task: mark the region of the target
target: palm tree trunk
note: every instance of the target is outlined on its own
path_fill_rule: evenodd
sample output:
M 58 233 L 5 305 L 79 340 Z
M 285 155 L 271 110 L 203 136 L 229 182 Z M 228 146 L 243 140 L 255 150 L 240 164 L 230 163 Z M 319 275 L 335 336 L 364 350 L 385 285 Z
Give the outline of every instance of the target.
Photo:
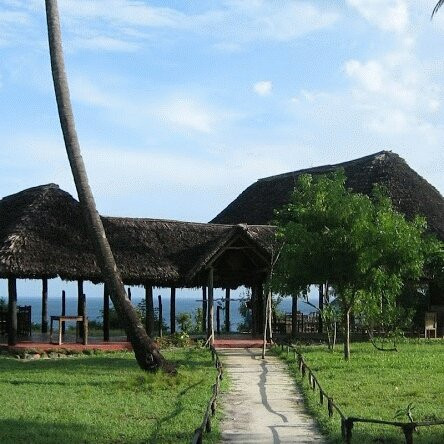
M 89 184 L 78 141 L 71 104 L 67 79 L 65 71 L 58 9 L 56 0 L 45 0 L 52 75 L 53 79 L 59 116 L 67 153 L 89 237 L 93 245 L 97 260 L 114 306 L 132 345 L 139 366 L 145 370 L 156 370 L 160 368 L 171 370 L 160 353 L 155 344 L 148 336 L 142 324 L 128 299 L 102 224 Z

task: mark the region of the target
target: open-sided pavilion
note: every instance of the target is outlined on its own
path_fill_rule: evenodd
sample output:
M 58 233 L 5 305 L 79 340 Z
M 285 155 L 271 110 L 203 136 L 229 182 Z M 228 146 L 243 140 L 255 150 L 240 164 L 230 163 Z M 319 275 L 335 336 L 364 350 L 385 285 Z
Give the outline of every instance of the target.
M 191 288 L 202 287 L 203 305 L 208 307 L 208 333 L 212 334 L 210 323 L 212 313 L 214 288 L 226 288 L 226 300 L 230 297 L 230 290 L 242 285 L 251 288 L 252 300 L 253 333 L 260 332 L 263 319 L 263 285 L 268 276 L 274 239 L 274 228 L 270 226 L 193 223 L 167 220 L 111 217 L 102 217 L 104 227 L 124 283 L 130 285 L 145 286 L 147 313 L 152 313 L 153 303 L 153 287 L 171 287 L 171 331 L 175 330 L 175 302 L 176 288 Z M 0 200 L 0 278 L 8 279 L 8 343 L 13 346 L 17 341 L 17 279 L 38 279 L 42 281 L 42 332 L 46 333 L 48 329 L 48 279 L 57 278 L 78 283 L 79 309 L 83 297 L 83 281 L 102 282 L 101 274 L 84 226 L 79 202 L 55 184 L 48 184 L 24 190 Z M 104 288 L 104 340 L 109 340 L 109 293 Z M 152 332 L 152 327 L 152 323 L 146 327 Z

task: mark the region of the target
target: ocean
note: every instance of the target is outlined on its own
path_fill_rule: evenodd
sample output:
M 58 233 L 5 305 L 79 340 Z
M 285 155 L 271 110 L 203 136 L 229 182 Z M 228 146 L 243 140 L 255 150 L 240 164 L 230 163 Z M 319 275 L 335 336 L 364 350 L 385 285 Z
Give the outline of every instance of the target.
M 48 303 L 48 316 L 61 314 L 61 293 L 62 289 L 66 291 L 66 315 L 73 315 L 77 314 L 77 282 L 65 282 L 58 279 L 49 280 Z M 17 301 L 18 305 L 31 305 L 31 311 L 32 323 L 41 324 L 41 282 L 34 280 L 17 280 L 17 286 L 18 296 Z M 86 306 L 88 319 L 102 321 L 103 299 L 103 286 L 84 282 L 84 292 L 86 296 Z M 202 307 L 202 294 L 200 289 L 176 289 L 176 314 L 186 312 L 193 315 L 198 307 Z M 231 292 L 230 317 L 232 331 L 237 331 L 237 326 L 242 320 L 239 310 L 240 300 L 247 297 L 247 290 L 243 287 Z M 158 309 L 158 295 L 162 295 L 163 317 L 167 325 L 169 325 L 170 307 L 170 291 L 166 288 L 154 288 L 154 307 Z M 133 305 L 137 305 L 144 297 L 144 289 L 140 287 L 131 287 Z M 283 312 L 291 313 L 291 297 L 286 297 L 281 300 L 278 309 Z M 225 290 L 215 289 L 214 293 L 215 303 L 224 306 L 221 299 L 225 297 Z M 0 298 L 7 300 L 7 280 L 0 279 Z M 311 307 L 298 301 L 298 309 L 306 314 L 314 310 Z M 311 295 L 312 303 L 316 298 L 316 292 L 314 289 Z M 224 321 L 224 310 L 221 314 L 221 325 Z

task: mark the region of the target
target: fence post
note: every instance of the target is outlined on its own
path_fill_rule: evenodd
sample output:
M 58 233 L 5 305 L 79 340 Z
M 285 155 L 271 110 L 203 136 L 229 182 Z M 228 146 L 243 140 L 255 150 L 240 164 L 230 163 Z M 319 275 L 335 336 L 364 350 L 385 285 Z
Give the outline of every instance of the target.
M 413 423 L 409 424 L 407 424 L 402 427 L 403 431 L 405 436 L 406 444 L 413 444 L 413 432 L 415 429 L 415 427 Z
M 211 424 L 211 418 L 212 417 L 208 416 L 206 424 L 205 429 L 207 433 L 211 432 L 212 429 Z
M 330 398 L 328 397 L 327 405 L 329 417 L 332 417 L 333 415 L 333 398 Z

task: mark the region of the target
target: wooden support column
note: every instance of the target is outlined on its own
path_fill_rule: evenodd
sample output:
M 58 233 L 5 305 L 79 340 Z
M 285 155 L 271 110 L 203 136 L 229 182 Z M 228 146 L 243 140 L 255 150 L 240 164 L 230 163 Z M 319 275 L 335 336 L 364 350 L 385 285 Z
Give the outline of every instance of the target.
M 81 330 L 83 334 L 82 339 L 82 343 L 83 345 L 87 345 L 88 331 L 88 325 L 86 315 L 86 298 L 85 294 L 82 294 L 81 301 L 81 313 L 82 311 L 84 317 L 82 322 L 81 323 Z
M 298 300 L 298 295 L 293 293 L 292 298 L 292 308 L 291 327 L 291 331 L 292 337 L 295 337 L 297 333 L 297 318 L 298 304 L 297 306 Z
M 257 330 L 258 334 L 263 334 L 265 326 L 265 312 L 266 308 L 265 303 L 266 303 L 266 299 L 264 296 L 264 287 L 262 283 L 261 282 L 258 286 L 257 294 L 258 302 L 257 304 L 258 308 L 257 325 Z
M 78 310 L 78 316 L 82 316 L 84 315 L 83 311 L 84 305 L 82 304 L 83 292 L 83 280 L 78 280 L 78 290 L 77 294 Z M 79 328 L 80 328 L 79 335 L 80 333 L 80 338 L 83 339 L 83 325 L 81 324 Z
M 47 278 L 43 278 L 42 281 L 42 302 L 41 323 L 41 332 L 43 333 L 47 333 L 48 331 L 48 282 Z
M 257 331 L 257 306 L 256 308 L 257 302 L 257 288 L 254 284 L 251 288 L 251 332 L 254 337 L 258 332 Z
M 106 284 L 104 284 L 103 301 L 103 337 L 104 341 L 109 341 L 110 337 L 110 320 L 109 316 L 110 302 L 110 297 L 108 289 Z
M 162 330 L 163 322 L 163 310 L 162 299 L 161 295 L 158 295 L 158 315 L 159 319 L 158 336 L 161 337 L 163 336 L 163 328 Z
M 220 314 L 221 306 L 219 305 L 217 305 L 216 312 L 216 331 L 219 336 L 221 334 L 220 319 Z
M 17 344 L 17 299 L 16 278 L 9 278 L 8 281 L 8 345 L 12 346 Z
M 207 314 L 208 310 L 207 295 L 207 290 L 206 286 L 202 286 L 202 332 L 206 332 L 207 328 Z
M 176 330 L 175 326 L 176 322 L 176 289 L 175 287 L 171 287 L 170 308 L 170 328 L 171 334 L 174 334 Z
M 64 316 L 66 315 L 66 294 L 65 290 L 62 290 L 61 303 L 61 315 Z M 66 326 L 65 327 L 65 322 L 62 322 L 62 335 L 64 335 Z
M 318 306 L 319 308 L 318 333 L 323 333 L 323 326 L 322 313 L 324 306 L 324 284 L 320 284 L 319 287 L 319 295 Z
M 154 316 L 153 293 L 153 289 L 151 285 L 146 284 L 145 287 L 145 326 L 147 334 L 151 337 L 154 335 Z
M 226 288 L 225 301 L 225 330 L 228 334 L 230 330 L 230 288 Z
M 214 340 L 214 294 L 213 283 L 214 275 L 213 268 L 210 268 L 208 272 L 208 319 L 207 338 L 211 338 L 210 343 L 213 344 Z

